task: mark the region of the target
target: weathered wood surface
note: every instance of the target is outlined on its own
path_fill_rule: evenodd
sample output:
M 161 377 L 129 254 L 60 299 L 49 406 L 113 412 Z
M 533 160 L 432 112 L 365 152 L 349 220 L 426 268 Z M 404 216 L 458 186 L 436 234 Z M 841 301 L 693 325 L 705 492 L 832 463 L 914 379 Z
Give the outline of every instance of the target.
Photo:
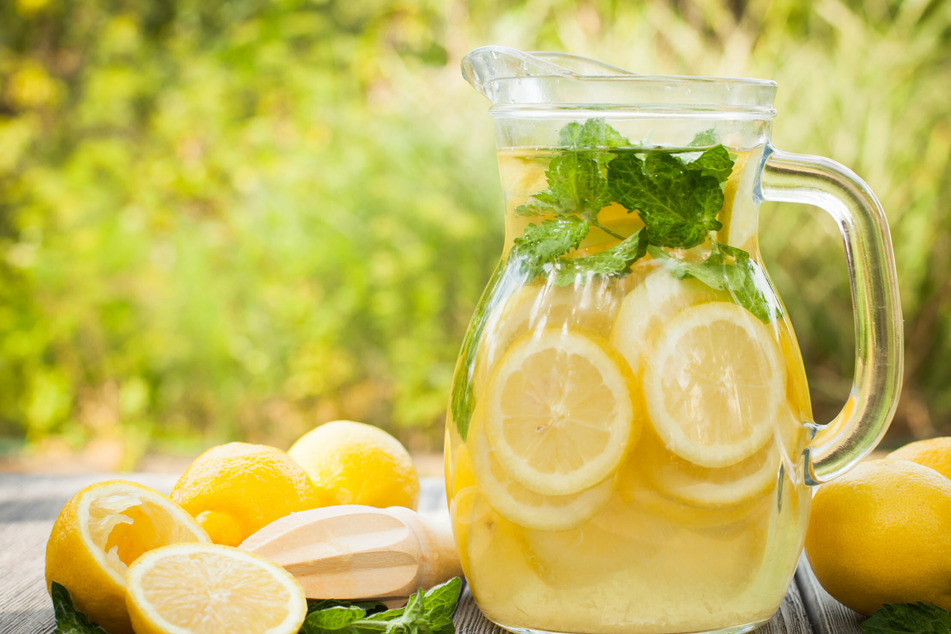
M 116 476 L 94 475 L 35 475 L 5 474 L 0 477 L 0 629 L 3 634 L 46 634 L 54 630 L 52 606 L 46 591 L 44 579 L 45 545 L 56 515 L 69 498 L 84 485 Z M 860 634 L 860 616 L 835 601 L 821 588 L 803 559 L 781 607 L 767 624 L 757 630 L 755 634 Z M 504 631 L 483 618 L 466 588 L 454 618 L 458 630 L 463 634 L 497 634 Z M 445 509 L 445 494 L 441 480 L 433 478 L 423 480 L 420 510 Z M 136 481 L 164 492 L 169 491 L 175 480 L 174 476 L 162 474 L 124 474 L 118 477 Z

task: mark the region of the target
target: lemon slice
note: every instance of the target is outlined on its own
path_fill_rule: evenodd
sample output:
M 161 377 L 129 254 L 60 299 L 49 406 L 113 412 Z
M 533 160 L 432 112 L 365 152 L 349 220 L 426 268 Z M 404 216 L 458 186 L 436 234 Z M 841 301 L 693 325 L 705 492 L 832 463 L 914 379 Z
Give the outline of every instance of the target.
M 611 345 L 622 354 L 636 375 L 641 371 L 642 359 L 649 354 L 652 341 L 656 340 L 656 331 L 678 311 L 688 306 L 725 298 L 725 294 L 717 291 L 694 279 L 678 280 L 663 268 L 651 272 L 642 282 L 631 290 L 622 301 L 610 335 Z
M 474 387 L 477 393 L 484 389 L 491 371 L 513 342 L 529 333 L 555 327 L 568 327 L 607 336 L 629 283 L 627 279 L 619 282 L 608 278 L 597 278 L 585 284 L 561 287 L 549 284 L 535 284 L 523 287 L 509 297 L 490 317 L 481 340 L 474 375 Z
M 525 527 L 542 530 L 562 530 L 578 526 L 588 520 L 610 498 L 613 488 L 613 478 L 609 478 L 588 489 L 566 495 L 547 495 L 538 493 L 519 484 L 504 469 L 495 456 L 485 435 L 479 412 L 477 408 L 469 434 L 473 472 L 477 483 L 491 507 L 511 522 Z
M 642 441 L 638 449 L 645 462 L 649 479 L 660 491 L 678 500 L 703 507 L 721 507 L 739 504 L 765 493 L 775 485 L 781 461 L 780 451 L 774 443 L 769 443 L 758 451 L 735 464 L 720 468 L 703 467 L 683 459 L 665 450 L 656 442 Z
M 635 409 L 630 387 L 633 379 L 623 361 L 602 340 L 565 328 L 533 332 L 513 344 L 492 375 L 486 400 L 485 429 L 495 455 L 509 478 L 533 491 L 547 495 L 567 495 L 589 489 L 604 480 L 617 468 L 628 446 L 640 434 L 641 418 L 640 408 Z
M 764 446 L 770 436 L 785 399 L 786 376 L 782 353 L 769 328 L 740 306 L 722 301 L 686 307 L 666 324 L 652 353 L 645 361 L 643 384 L 648 415 L 655 430 L 667 448 L 683 459 L 704 467 L 724 467 L 745 459 Z
M 91 484 L 77 493 L 64 507 L 55 521 L 47 546 L 46 557 L 46 578 L 48 586 L 54 581 L 66 587 L 78 609 L 111 632 L 130 631 L 129 619 L 124 602 L 126 568 L 145 551 L 182 541 L 211 542 L 209 536 L 185 510 L 157 491 L 133 482 L 114 480 Z
M 308 610 L 303 589 L 293 576 L 281 567 L 263 558 L 230 546 L 186 543 L 163 547 L 149 552 L 137 559 L 128 570 L 126 602 L 136 634 L 217 634 L 221 632 L 237 633 L 297 634 Z

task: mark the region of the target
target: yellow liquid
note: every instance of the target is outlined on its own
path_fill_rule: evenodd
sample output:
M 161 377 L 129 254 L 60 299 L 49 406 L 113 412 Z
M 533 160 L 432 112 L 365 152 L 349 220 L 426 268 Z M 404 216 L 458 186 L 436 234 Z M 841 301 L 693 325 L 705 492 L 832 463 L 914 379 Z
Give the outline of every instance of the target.
M 645 358 L 650 358 L 666 324 L 689 306 L 711 302 L 733 302 L 729 294 L 698 287 L 697 280 L 677 281 L 647 256 L 636 263 L 631 274 L 621 279 L 594 278 L 583 284 L 556 288 L 539 280 L 511 291 L 489 308 L 471 362 L 456 369 L 468 374 L 476 409 L 464 441 L 450 415 L 447 428 L 446 477 L 454 532 L 467 578 L 479 607 L 489 619 L 507 628 L 554 632 L 709 632 L 768 621 L 783 599 L 799 557 L 811 496 L 802 479 L 802 453 L 808 440 L 805 423 L 812 419 L 802 363 L 791 326 L 784 317 L 765 325 L 783 367 L 782 412 L 770 425 L 767 441 L 731 464 L 712 466 L 697 465 L 667 446 L 644 404 Z M 575 496 L 551 498 L 524 490 L 500 465 L 486 431 L 484 403 L 493 387 L 494 371 L 516 341 L 550 329 L 579 333 L 598 342 L 624 365 L 636 409 L 630 443 L 619 464 L 605 480 Z M 762 150 L 740 154 L 726 187 L 718 240 L 745 249 L 757 260 L 751 174 Z M 502 152 L 499 160 L 508 200 L 506 222 L 508 243 L 520 236 L 529 219 L 515 215 L 514 209 L 546 186 L 544 172 L 551 155 Z M 641 226 L 635 214 L 606 207 L 598 219 L 616 233 L 627 235 Z M 579 251 L 596 252 L 617 242 L 607 234 L 593 229 Z M 618 335 L 619 324 L 627 324 L 627 338 Z

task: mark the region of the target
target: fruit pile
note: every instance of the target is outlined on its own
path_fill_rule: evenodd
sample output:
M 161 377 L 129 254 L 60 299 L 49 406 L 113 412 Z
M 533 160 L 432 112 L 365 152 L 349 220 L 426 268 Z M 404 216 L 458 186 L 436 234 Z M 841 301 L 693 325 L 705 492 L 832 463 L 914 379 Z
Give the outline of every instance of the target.
M 66 504 L 55 522 L 47 547 L 46 579 L 52 595 L 54 582 L 66 588 L 76 608 L 112 634 L 183 632 L 245 632 L 250 624 L 258 632 L 297 634 L 308 611 L 303 589 L 293 576 L 271 561 L 237 548 L 249 536 L 274 521 L 295 512 L 337 504 L 359 504 L 378 507 L 403 506 L 416 510 L 419 494 L 419 480 L 410 455 L 396 439 L 375 426 L 339 420 L 319 426 L 299 439 L 287 452 L 265 445 L 230 443 L 207 450 L 186 469 L 168 496 L 133 482 L 118 480 L 95 483 L 80 491 Z
M 867 616 L 887 605 L 931 604 L 951 611 L 951 438 L 945 437 L 913 442 L 889 454 L 883 459 L 864 462 L 843 476 L 819 487 L 814 497 L 805 544 L 807 556 L 818 580 L 831 595 L 847 606 Z

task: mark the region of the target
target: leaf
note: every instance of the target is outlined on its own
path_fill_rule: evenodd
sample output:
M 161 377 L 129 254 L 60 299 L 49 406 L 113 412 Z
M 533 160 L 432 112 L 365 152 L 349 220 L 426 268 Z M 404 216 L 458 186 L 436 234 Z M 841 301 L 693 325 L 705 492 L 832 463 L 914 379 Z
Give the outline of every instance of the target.
M 574 283 L 576 279 L 594 275 L 600 275 L 620 277 L 630 272 L 631 265 L 646 254 L 647 248 L 647 236 L 645 231 L 641 229 L 609 249 L 593 255 L 575 258 L 562 257 L 558 259 L 554 267 L 554 283 L 559 286 L 564 286 Z
M 715 129 L 712 128 L 696 134 L 693 140 L 687 145 L 690 147 L 705 147 L 714 145 L 717 141 L 717 137 Z
M 310 611 L 305 621 L 303 631 L 307 634 L 319 634 L 345 632 L 353 632 L 352 624 L 366 616 L 366 610 L 356 606 L 332 606 Z
M 705 175 L 709 175 L 717 179 L 718 182 L 723 182 L 728 179 L 733 170 L 734 162 L 726 148 L 720 144 L 707 150 L 699 157 L 695 160 L 684 165 L 688 170 L 699 171 Z
M 567 123 L 559 132 L 559 144 L 564 147 L 583 148 L 610 148 L 630 145 L 630 141 L 623 136 L 614 128 L 605 122 L 605 118 L 592 118 L 586 120 L 583 124 L 576 122 Z
M 56 623 L 55 634 L 108 634 L 102 627 L 90 621 L 86 614 L 76 609 L 68 590 L 62 585 L 54 581 L 51 585 L 51 593 Z
M 539 269 L 543 264 L 553 261 L 556 257 L 564 254 L 578 247 L 589 231 L 589 225 L 587 221 L 575 216 L 565 216 L 547 220 L 537 225 L 528 225 L 521 237 L 516 239 L 510 256 L 518 260 L 530 270 Z
M 633 152 L 621 152 L 608 166 L 608 182 L 615 199 L 629 210 L 637 210 L 647 228 L 649 243 L 653 245 L 680 248 L 689 248 L 701 244 L 710 232 L 720 229 L 722 225 L 716 218 L 725 200 L 718 179 L 700 169 L 688 169 L 684 162 L 667 152 L 651 151 L 642 160 Z
M 677 279 L 692 277 L 697 279 L 711 288 L 728 291 L 737 303 L 745 308 L 766 324 L 782 315 L 781 307 L 772 299 L 773 295 L 769 290 L 768 280 L 761 268 L 744 250 L 726 245 L 714 244 L 715 250 L 704 262 L 691 262 L 674 257 L 663 249 L 655 246 L 648 247 L 651 256 L 658 260 Z
M 951 630 L 951 612 L 932 604 L 919 603 L 915 604 L 886 604 L 860 624 L 865 634 L 948 634 Z

